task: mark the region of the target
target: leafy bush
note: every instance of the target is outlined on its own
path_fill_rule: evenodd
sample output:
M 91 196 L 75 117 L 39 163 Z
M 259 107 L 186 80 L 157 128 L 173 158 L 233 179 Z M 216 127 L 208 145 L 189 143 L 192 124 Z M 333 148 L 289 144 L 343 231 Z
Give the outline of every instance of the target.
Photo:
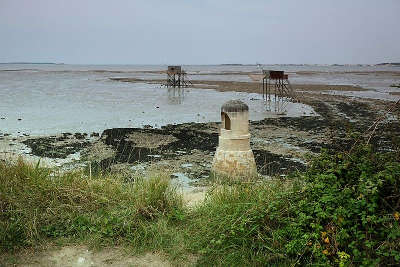
M 357 265 L 387 265 L 400 263 L 400 229 L 399 225 L 400 197 L 400 163 L 395 153 L 377 153 L 367 146 L 359 146 L 350 153 L 338 153 L 333 155 L 326 152 L 313 162 L 308 171 L 300 176 L 306 181 L 301 191 L 293 192 L 290 197 L 298 203 L 289 209 L 293 216 L 293 221 L 285 227 L 292 232 L 292 239 L 286 246 L 286 250 L 289 255 L 302 255 L 305 261 L 327 263 L 343 265 L 348 262 Z
M 331 154 L 326 152 L 315 158 L 307 172 L 295 174 L 290 181 L 274 180 L 266 181 L 256 184 L 247 184 L 215 187 L 201 207 L 194 212 L 191 234 L 191 248 L 202 255 L 198 261 L 203 264 L 242 265 L 250 263 L 257 265 L 338 265 L 342 266 L 353 265 L 393 265 L 400 262 L 400 165 L 398 155 L 393 153 L 375 153 L 369 147 L 359 146 L 350 153 Z

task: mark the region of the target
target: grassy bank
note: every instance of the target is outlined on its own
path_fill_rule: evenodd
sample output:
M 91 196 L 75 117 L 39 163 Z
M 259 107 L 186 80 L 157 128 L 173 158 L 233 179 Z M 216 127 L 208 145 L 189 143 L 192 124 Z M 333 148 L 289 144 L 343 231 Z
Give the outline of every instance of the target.
M 211 187 L 204 202 L 193 208 L 184 207 L 181 197 L 169 183 L 169 177 L 160 175 L 144 179 L 138 178 L 128 183 L 116 176 L 102 175 L 89 177 L 79 171 L 61 174 L 49 169 L 29 165 L 21 161 L 16 164 L 0 163 L 0 229 L 1 251 L 6 252 L 52 240 L 83 243 L 98 246 L 119 245 L 133 248 L 135 252 L 158 251 L 167 255 L 172 262 L 184 262 L 187 255 L 194 255 L 198 265 L 221 265 L 225 266 L 242 265 L 331 265 L 348 266 L 393 265 L 400 262 L 400 158 L 399 152 L 379 153 L 366 146 L 359 146 L 350 152 L 333 154 L 326 152 L 315 158 L 306 172 L 294 174 L 291 178 L 269 180 L 252 183 L 216 184 Z
M 104 176 L 100 175 L 90 178 L 82 172 L 72 172 L 61 174 L 48 169 L 30 165 L 20 161 L 14 165 L 0 162 L 0 249 L 4 251 L 26 246 L 31 246 L 52 238 L 66 238 L 72 241 L 82 241 L 97 245 L 128 243 L 139 250 L 152 248 L 149 244 L 157 246 L 159 235 L 159 228 L 181 214 L 183 209 L 181 197 L 169 183 L 169 177 L 163 176 L 156 176 L 145 179 L 138 178 L 132 183 L 125 183 L 117 176 Z

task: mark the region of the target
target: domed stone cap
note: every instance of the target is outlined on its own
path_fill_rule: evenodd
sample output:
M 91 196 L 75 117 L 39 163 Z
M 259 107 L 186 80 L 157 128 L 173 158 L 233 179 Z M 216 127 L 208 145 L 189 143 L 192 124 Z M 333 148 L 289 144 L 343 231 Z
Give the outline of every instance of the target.
M 248 105 L 243 102 L 239 100 L 230 100 L 222 105 L 221 110 L 223 112 L 239 112 L 248 111 L 249 109 Z

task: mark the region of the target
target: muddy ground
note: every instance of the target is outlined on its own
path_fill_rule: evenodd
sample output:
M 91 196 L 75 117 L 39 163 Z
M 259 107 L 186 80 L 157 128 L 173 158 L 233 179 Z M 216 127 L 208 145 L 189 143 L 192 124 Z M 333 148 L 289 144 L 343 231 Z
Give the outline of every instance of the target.
M 332 95 L 322 94 L 314 88 L 308 92 L 303 92 L 297 94 L 299 101 L 312 106 L 319 116 L 289 118 L 285 117 L 272 118 L 250 122 L 251 144 L 257 164 L 258 172 L 263 175 L 274 176 L 278 175 L 283 176 L 293 171 L 306 169 L 309 156 L 319 152 L 324 148 L 340 150 L 349 149 L 354 141 L 348 137 L 350 133 L 357 132 L 368 135 L 374 122 L 380 120 L 374 136 L 370 141 L 380 150 L 390 151 L 395 148 L 392 141 L 400 134 L 399 113 L 399 106 L 391 107 L 392 102 L 369 99 L 361 99 Z M 81 152 L 81 161 L 88 162 L 93 170 L 117 170 L 127 172 L 145 172 L 149 169 L 159 169 L 170 172 L 173 177 L 182 174 L 192 179 L 192 183 L 199 185 L 206 184 L 209 176 L 212 159 L 218 143 L 218 123 L 187 123 L 175 125 L 168 125 L 158 129 L 149 127 L 141 128 L 117 128 L 105 130 L 99 138 L 85 134 L 65 134 L 58 136 L 35 138 L 27 138 L 22 142 L 30 147 L 34 156 L 66 158 L 72 153 Z M 237 82 L 223 82 L 228 89 L 236 86 Z M 257 90 L 249 85 L 247 91 Z M 207 83 L 214 84 L 213 80 Z M 386 111 L 391 108 L 391 112 Z
M 203 80 L 194 80 L 192 82 L 194 88 L 210 88 L 215 89 L 222 92 L 227 91 L 245 92 L 254 93 L 260 93 L 261 88 L 260 81 L 254 82 L 225 81 Z M 368 90 L 358 86 L 346 85 L 334 85 L 312 84 L 292 84 L 293 89 L 297 91 L 307 91 L 316 92 L 336 90 L 337 91 L 363 91 Z M 110 80 L 122 82 L 137 83 L 164 84 L 167 82 L 164 80 L 151 79 L 129 78 L 122 78 L 117 77 L 113 78 L 110 78 Z

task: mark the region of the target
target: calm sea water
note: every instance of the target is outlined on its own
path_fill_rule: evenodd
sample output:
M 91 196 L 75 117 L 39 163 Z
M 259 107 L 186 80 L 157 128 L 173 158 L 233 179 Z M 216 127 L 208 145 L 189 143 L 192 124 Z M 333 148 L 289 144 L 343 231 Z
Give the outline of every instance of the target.
M 66 132 L 100 132 L 107 128 L 122 127 L 141 127 L 145 125 L 160 126 L 173 123 L 219 121 L 219 109 L 224 102 L 231 99 L 240 99 L 249 104 L 251 119 L 256 120 L 272 116 L 266 109 L 258 94 L 253 94 L 230 92 L 219 92 L 209 89 L 193 89 L 175 90 L 142 83 L 127 83 L 111 81 L 111 77 L 153 78 L 162 79 L 165 75 L 154 73 L 146 73 L 142 71 L 163 71 L 167 66 L 143 65 L 75 65 L 33 64 L 0 64 L 0 132 L 15 135 L 25 134 L 36 135 L 45 135 Z M 317 83 L 359 85 L 372 90 L 365 92 L 347 92 L 344 94 L 393 100 L 397 98 L 387 93 L 399 89 L 389 87 L 390 84 L 399 83 L 400 68 L 383 66 L 299 66 L 271 65 L 263 68 L 268 69 L 282 69 L 289 73 L 291 82 L 306 84 Z M 235 66 L 219 65 L 217 66 L 183 66 L 193 80 L 218 80 L 251 81 L 246 73 L 237 74 L 243 72 L 258 72 L 257 66 Z M 308 115 L 314 113 L 311 107 L 299 104 L 290 104 L 288 108 L 287 116 Z M 376 71 L 384 71 L 376 76 Z

